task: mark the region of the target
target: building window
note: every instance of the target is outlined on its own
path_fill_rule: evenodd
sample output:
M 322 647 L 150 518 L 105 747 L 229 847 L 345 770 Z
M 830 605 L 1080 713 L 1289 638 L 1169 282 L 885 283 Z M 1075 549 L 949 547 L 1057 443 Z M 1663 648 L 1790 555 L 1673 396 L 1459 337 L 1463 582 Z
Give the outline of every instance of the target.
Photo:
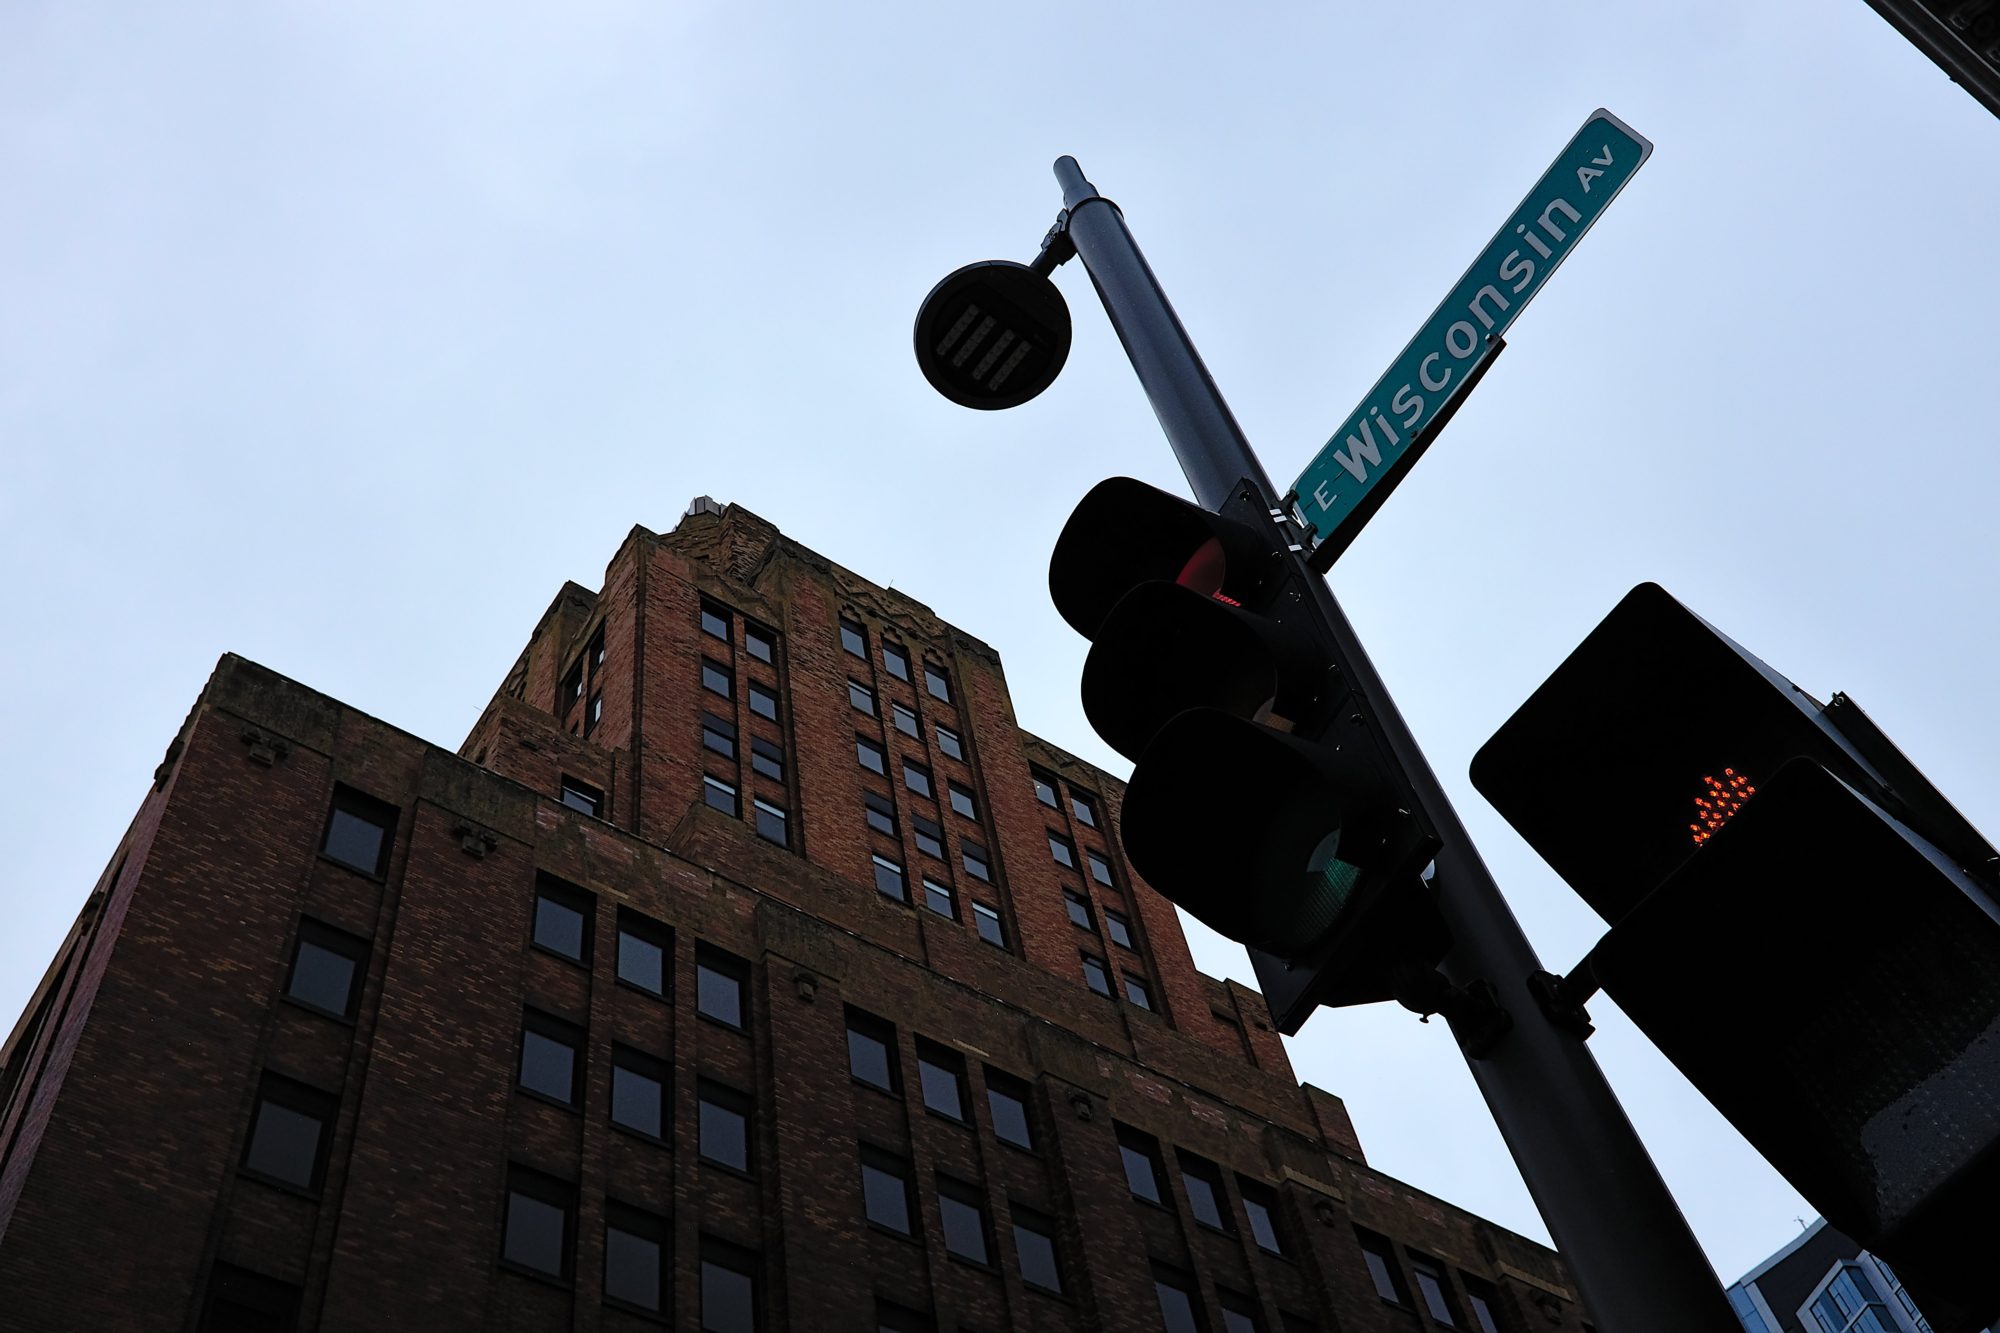
M 947 703 L 951 702 L 952 697 L 948 680 L 941 668 L 926 663 L 924 667 L 925 682 L 927 691 L 932 697 Z
M 1107 909 L 1103 913 L 1107 933 L 1114 943 L 1129 950 L 1135 948 L 1127 920 L 1117 912 Z
M 305 1191 L 319 1191 L 332 1124 L 338 1100 L 328 1094 L 277 1075 L 264 1074 L 242 1164 L 245 1170 L 265 1179 Z
M 740 810 L 738 791 L 735 785 L 711 775 L 705 775 L 703 779 L 704 788 L 703 797 L 706 805 L 733 818 L 739 816 Z
M 517 1166 L 509 1170 L 509 1189 L 502 1258 L 505 1263 L 563 1280 L 569 1278 L 571 1253 L 570 1232 L 575 1205 L 575 1186 Z
M 875 853 L 872 857 L 875 888 L 884 895 L 899 902 L 907 902 L 907 896 L 903 866 L 890 859 Z
M 744 628 L 744 647 L 750 656 L 766 663 L 774 663 L 775 655 L 776 636 L 775 632 L 753 622 L 746 621 Z
M 657 1314 L 663 1309 L 664 1272 L 663 1255 L 668 1234 L 665 1220 L 618 1203 L 606 1201 L 604 1297 L 607 1302 Z
M 1148 985 L 1144 980 L 1129 973 L 1121 974 L 1125 995 L 1128 1002 L 1136 1006 L 1151 1011 L 1154 1007 Z
M 1217 1293 L 1222 1312 L 1225 1333 L 1262 1333 L 1262 1325 L 1257 1313 L 1256 1304 L 1253 1298 L 1218 1287 Z
M 744 994 L 750 967 L 742 960 L 705 946 L 697 949 L 697 1011 L 703 1016 L 740 1030 L 744 1025 Z
M 701 663 L 701 680 L 705 689 L 720 696 L 733 698 L 733 674 L 730 668 L 704 658 Z
M 1165 1333 L 1203 1333 L 1193 1294 L 1196 1289 L 1191 1275 L 1155 1263 L 1153 1269 L 1155 1290 Z
M 957 1055 L 931 1043 L 919 1041 L 917 1048 L 921 1089 L 924 1105 L 929 1110 L 961 1123 L 966 1122 L 963 1062 Z
M 1501 1333 L 1497 1316 L 1498 1292 L 1490 1284 L 1469 1275 L 1461 1274 L 1474 1321 L 1481 1333 Z
M 704 1080 L 698 1084 L 699 1121 L 698 1126 L 698 1152 L 703 1160 L 746 1174 L 751 1170 L 749 1130 L 750 1099 L 739 1091 Z
M 987 851 L 983 845 L 970 839 L 962 839 L 961 844 L 961 857 L 963 866 L 966 872 L 977 879 L 990 882 L 991 878 Z
M 1110 864 L 1103 855 L 1095 851 L 1087 851 L 1086 856 L 1091 878 L 1101 885 L 1113 886 L 1114 882 Z
M 751 743 L 751 766 L 756 774 L 776 782 L 783 782 L 785 778 L 784 755 L 782 747 L 776 742 L 760 737 L 753 737 Z
M 711 714 L 703 713 L 701 726 L 702 744 L 704 748 L 727 759 L 734 760 L 737 755 L 737 731 L 734 724 Z
M 298 1287 L 218 1261 L 210 1272 L 199 1333 L 290 1333 L 295 1327 L 300 1295 Z
M 1448 1283 L 1442 1268 L 1435 1260 L 1413 1255 L 1411 1259 L 1411 1270 L 1426 1310 L 1434 1322 L 1445 1327 L 1457 1327 L 1459 1321 L 1449 1294 Z
M 1067 868 L 1074 869 L 1076 865 L 1074 848 L 1067 839 L 1053 832 L 1048 832 L 1048 843 L 1052 856 L 1056 863 Z
M 703 632 L 726 642 L 730 642 L 730 612 L 705 599 L 700 603 L 700 624 Z
M 936 1333 L 935 1324 L 927 1315 L 879 1298 L 875 1301 L 875 1323 L 876 1333 Z
M 1224 1211 L 1224 1193 L 1219 1174 L 1214 1164 L 1182 1152 L 1179 1157 L 1182 1180 L 1192 1215 L 1199 1224 L 1218 1230 L 1227 1230 Z
M 668 927 L 621 908 L 618 923 L 617 980 L 654 996 L 665 997 L 667 993 L 667 968 L 672 936 Z
M 923 854 L 940 859 L 944 858 L 944 832 L 941 824 L 922 815 L 914 815 L 912 819 L 913 828 L 918 849 Z
M 700 1280 L 701 1284 L 700 1312 L 702 1333 L 756 1333 L 756 1256 L 751 1252 L 704 1235 L 701 1242 Z
M 1056 1294 L 1063 1290 L 1055 1240 L 1055 1225 L 1052 1219 L 1020 1205 L 1012 1205 L 1011 1210 L 1014 1241 L 1023 1281 L 1026 1285 Z
M 361 939 L 310 918 L 301 918 L 285 992 L 290 999 L 336 1018 L 352 1018 L 359 992 L 359 982 L 365 972 L 369 944 Z
M 779 702 L 777 693 L 770 687 L 753 680 L 748 686 L 748 699 L 750 710 L 753 714 L 775 722 L 779 717 Z
M 848 691 L 851 707 L 870 716 L 876 716 L 876 708 L 873 690 L 849 679 L 848 684 Z
M 1108 997 L 1112 995 L 1108 972 L 1103 960 L 1087 952 L 1080 955 L 1083 974 L 1090 989 L 1099 994 Z
M 951 888 L 926 876 L 922 880 L 925 906 L 934 913 L 950 919 L 956 919 L 955 905 Z
M 600 623 L 592 636 L 586 649 L 585 658 L 593 678 L 604 667 L 606 658 L 605 641 L 605 625 Z
M 857 762 L 864 768 L 886 776 L 886 753 L 881 745 L 865 737 L 857 736 L 856 741 Z
M 893 838 L 897 833 L 896 818 L 892 801 L 886 796 L 871 792 L 864 792 L 864 806 L 867 824 L 871 829 Z
M 1055 780 L 1041 773 L 1031 770 L 1031 778 L 1037 800 L 1051 809 L 1059 809 Z
M 1071 791 L 1071 807 L 1076 821 L 1085 827 L 1096 828 L 1098 824 L 1095 802 L 1093 798 Z
M 899 1089 L 898 1066 L 894 1027 L 884 1021 L 850 1007 L 846 1011 L 846 1028 L 850 1073 L 854 1079 L 885 1092 L 896 1093 Z
M 905 760 L 902 767 L 905 786 L 922 797 L 934 799 L 934 791 L 930 771 L 922 765 Z
M 869 1223 L 903 1235 L 912 1234 L 912 1212 L 910 1196 L 910 1170 L 907 1161 L 894 1155 L 864 1144 L 859 1150 L 865 1215 Z
M 995 1136 L 999 1141 L 1032 1151 L 1034 1147 L 1033 1136 L 1028 1106 L 1029 1090 L 1027 1085 L 999 1071 L 989 1068 L 985 1071 L 989 1111 Z
M 974 900 L 972 907 L 976 927 L 980 938 L 989 944 L 1002 949 L 1006 948 L 1005 934 L 997 908 Z
M 601 691 L 592 695 L 587 706 L 584 725 L 584 735 L 589 737 L 601 720 L 603 712 L 603 695 Z
M 1355 1232 L 1368 1271 L 1378 1296 L 1385 1301 L 1404 1306 L 1410 1306 L 1409 1294 L 1396 1259 L 1393 1245 L 1386 1237 L 1357 1227 Z
M 321 851 L 329 859 L 377 879 L 384 874 L 398 812 L 396 808 L 350 788 L 336 785 Z
M 953 1256 L 983 1265 L 990 1263 L 983 1193 L 975 1186 L 941 1175 L 937 1179 L 938 1199 L 946 1249 Z
M 657 1140 L 664 1137 L 664 1092 L 668 1073 L 663 1062 L 627 1047 L 613 1046 L 610 1118 L 614 1125 Z
M 849 654 L 865 659 L 867 654 L 865 629 L 857 622 L 843 617 L 840 621 L 840 634 L 843 647 Z
M 891 701 L 891 712 L 894 725 L 899 732 L 915 738 L 920 734 L 917 717 L 914 711 L 902 703 Z
M 1088 904 L 1082 897 L 1073 891 L 1065 889 L 1063 893 L 1067 914 L 1073 924 L 1085 930 L 1095 933 L 1095 929 Z
M 753 801 L 756 831 L 759 836 L 781 846 L 788 846 L 788 815 L 783 808 L 760 798 Z
M 1157 1145 L 1148 1137 L 1121 1125 L 1116 1127 L 1116 1134 L 1128 1187 L 1134 1197 L 1155 1204 L 1163 1204 L 1160 1182 Z
M 597 818 L 603 805 L 603 794 L 600 789 L 564 774 L 560 780 L 560 800 L 563 805 Z
M 538 876 L 533 926 L 533 943 L 536 948 L 587 966 L 595 900 L 591 894 L 543 874 Z
M 521 1043 L 518 1085 L 523 1089 L 567 1106 L 576 1105 L 579 1067 L 581 1063 L 582 1032 L 572 1024 L 535 1010 L 526 1010 Z
M 910 662 L 906 650 L 899 644 L 886 641 L 882 645 L 882 659 L 885 668 L 891 676 L 904 681 L 910 680 Z
M 951 808 L 958 814 L 968 819 L 976 819 L 976 807 L 971 790 L 954 781 L 948 783 L 948 795 Z
M 937 744 L 940 751 L 948 757 L 962 761 L 964 757 L 962 742 L 958 733 L 942 726 L 935 727 Z
M 558 701 L 558 716 L 565 719 L 582 695 L 584 664 L 580 658 L 562 680 L 559 690 Z
M 1239 1185 L 1252 1237 L 1257 1245 L 1266 1252 L 1281 1256 L 1284 1252 L 1277 1224 L 1277 1197 L 1262 1186 L 1239 1178 Z

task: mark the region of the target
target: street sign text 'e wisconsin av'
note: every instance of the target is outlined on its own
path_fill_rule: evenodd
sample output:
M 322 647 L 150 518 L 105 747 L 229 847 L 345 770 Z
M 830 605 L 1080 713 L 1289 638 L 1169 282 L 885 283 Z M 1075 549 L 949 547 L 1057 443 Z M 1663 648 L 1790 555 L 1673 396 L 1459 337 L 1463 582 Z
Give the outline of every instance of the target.
M 1390 367 L 1294 483 L 1290 500 L 1295 518 L 1314 538 L 1312 565 L 1326 569 L 1394 489 L 1495 354 L 1508 327 L 1652 152 L 1653 144 L 1601 107 L 1586 122 Z

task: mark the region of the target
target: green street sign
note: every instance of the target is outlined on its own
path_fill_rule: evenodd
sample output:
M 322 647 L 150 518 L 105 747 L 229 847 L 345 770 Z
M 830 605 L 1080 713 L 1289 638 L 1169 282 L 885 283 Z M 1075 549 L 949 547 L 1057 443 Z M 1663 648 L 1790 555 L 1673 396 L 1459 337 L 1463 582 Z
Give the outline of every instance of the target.
M 1498 351 L 1505 331 L 1653 151 L 1652 143 L 1600 107 L 1585 123 L 1390 367 L 1294 483 L 1289 501 L 1294 517 L 1314 539 L 1312 566 L 1323 571 L 1353 539 L 1414 463 Z

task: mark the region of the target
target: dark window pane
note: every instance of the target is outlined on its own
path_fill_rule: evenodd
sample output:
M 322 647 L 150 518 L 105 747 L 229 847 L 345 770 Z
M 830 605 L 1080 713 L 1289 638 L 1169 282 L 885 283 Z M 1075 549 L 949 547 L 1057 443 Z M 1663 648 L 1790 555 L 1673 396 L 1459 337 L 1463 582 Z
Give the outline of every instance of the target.
M 774 781 L 783 782 L 785 775 L 783 749 L 777 743 L 760 737 L 753 737 L 751 744 L 753 772 Z
M 755 1333 L 756 1324 L 754 1279 L 749 1269 L 736 1260 L 710 1257 L 705 1252 L 701 1265 L 701 1328 L 704 1333 Z
M 601 719 L 603 711 L 603 696 L 601 691 L 592 696 L 587 707 L 585 721 L 585 735 L 589 735 Z
M 1125 948 L 1130 949 L 1135 948 L 1127 921 L 1117 913 L 1107 910 L 1104 914 L 1106 930 L 1113 942 Z
M 1033 1149 L 1032 1131 L 1025 1097 L 1025 1090 L 999 1083 L 998 1076 L 988 1072 L 988 1102 L 995 1136 L 1000 1140 L 1027 1149 Z
M 1405 1305 L 1409 1304 L 1408 1293 L 1394 1255 L 1393 1246 L 1387 1238 L 1356 1227 L 1356 1236 L 1362 1250 L 1365 1263 L 1378 1296 L 1385 1300 Z
M 944 702 L 951 702 L 951 694 L 948 680 L 939 668 L 926 664 L 924 668 L 926 688 L 929 694 Z
M 1165 1333 L 1202 1333 L 1194 1305 L 1184 1279 L 1174 1280 L 1156 1278 L 1155 1289 L 1161 1313 Z
M 916 713 L 901 703 L 892 703 L 891 707 L 893 723 L 898 731 L 912 737 L 920 735 Z
M 755 816 L 755 827 L 759 836 L 782 846 L 788 846 L 788 818 L 785 810 L 761 799 L 753 801 Z
M 909 657 L 900 645 L 884 642 L 882 649 L 883 664 L 890 675 L 905 681 L 910 679 Z
M 1468 1288 L 1468 1298 L 1475 1321 L 1481 1333 L 1500 1333 L 1496 1315 L 1493 1308 L 1492 1300 L 1480 1291 Z
M 976 807 L 971 791 L 955 782 L 948 784 L 949 801 L 952 809 L 961 816 L 970 819 L 976 819 Z
M 1190 1209 L 1197 1222 L 1218 1229 L 1224 1229 L 1224 1221 L 1218 1188 L 1205 1172 L 1183 1166 L 1183 1184 L 1188 1197 Z
M 924 898 L 925 906 L 934 913 L 949 918 L 955 919 L 955 909 L 951 889 L 927 877 L 923 880 Z
M 564 1274 L 567 1251 L 567 1210 L 558 1204 L 517 1190 L 510 1192 L 503 1255 L 507 1261 L 558 1277 Z
M 618 943 L 617 975 L 620 980 L 656 995 L 665 995 L 666 951 L 663 942 L 642 935 L 622 923 Z
M 251 1170 L 301 1189 L 316 1189 L 321 1141 L 326 1126 L 321 1116 L 310 1111 L 272 1099 L 268 1092 L 258 1105 L 244 1165 Z
M 700 623 L 702 631 L 726 642 L 731 638 L 728 612 L 708 602 L 702 602 L 700 609 Z
M 890 1157 L 864 1151 L 862 1174 L 865 1214 L 869 1222 L 906 1235 L 911 1233 L 911 1224 L 906 1169 L 898 1170 Z
M 733 784 L 712 776 L 703 776 L 703 795 L 705 804 L 732 817 L 739 814 L 738 792 Z
M 864 792 L 864 803 L 867 824 L 876 831 L 894 837 L 897 831 L 893 804 L 888 797 L 870 792 Z
M 875 886 L 879 892 L 899 902 L 907 900 L 903 869 L 900 865 L 879 855 L 874 855 L 873 860 Z
M 1109 862 L 1100 854 L 1092 851 L 1086 857 L 1092 879 L 1105 886 L 1112 886 L 1114 882 Z
M 701 666 L 701 676 L 703 685 L 707 690 L 725 697 L 733 697 L 733 675 L 729 668 L 704 659 Z
M 616 1222 L 606 1222 L 604 1294 L 607 1299 L 655 1312 L 661 1309 L 662 1283 L 662 1246 L 659 1237 L 623 1228 Z
M 879 774 L 886 774 L 886 754 L 880 745 L 865 738 L 856 737 L 857 762 L 863 767 Z
M 1141 1008 L 1151 1010 L 1153 1006 L 1148 986 L 1144 981 L 1129 974 L 1121 974 L 1127 1002 Z
M 879 1026 L 857 1017 L 850 1017 L 847 1035 L 850 1070 L 854 1078 L 886 1091 L 896 1091 L 896 1081 L 892 1037 L 885 1025 Z
M 602 806 L 602 793 L 599 789 L 565 775 L 560 781 L 560 799 L 562 804 L 594 817 L 598 815 Z
M 1153 1156 L 1149 1146 L 1133 1135 L 1120 1130 L 1119 1143 L 1122 1161 L 1129 1188 L 1134 1196 L 1153 1203 L 1162 1203 L 1162 1198 Z
M 1052 1226 L 1048 1221 L 1016 1208 L 1014 1212 L 1014 1237 L 1023 1282 L 1056 1293 L 1063 1291 Z
M 748 697 L 750 709 L 753 714 L 775 721 L 779 718 L 779 702 L 777 693 L 773 689 L 753 680 L 748 687 Z
M 293 1333 L 300 1296 L 297 1287 L 218 1261 L 211 1270 L 199 1333 Z
M 1067 914 L 1072 923 L 1086 930 L 1095 931 L 1088 904 L 1076 893 L 1065 890 L 1064 897 Z
M 366 951 L 366 943 L 309 919 L 302 919 L 286 993 L 296 1000 L 340 1017 L 351 1016 Z
M 1047 837 L 1052 856 L 1057 863 L 1068 868 L 1075 868 L 1076 863 L 1073 849 L 1068 840 L 1051 832 Z
M 1248 1298 L 1229 1293 L 1220 1293 L 1224 1333 L 1261 1333 L 1261 1328 L 1252 1304 Z
M 1412 1271 L 1426 1310 L 1435 1322 L 1446 1327 L 1456 1327 L 1458 1322 L 1455 1311 L 1450 1301 L 1442 1272 L 1430 1261 L 1412 1259 Z
M 956 732 L 940 726 L 936 728 L 937 743 L 940 751 L 951 758 L 963 760 L 964 756 L 961 740 Z
M 386 859 L 389 836 L 397 815 L 394 808 L 347 788 L 336 788 L 322 850 L 327 857 L 371 876 L 380 876 Z
M 923 766 L 904 761 L 903 774 L 905 785 L 911 790 L 921 796 L 928 798 L 934 797 L 931 775 Z
M 865 658 L 867 654 L 866 645 L 865 630 L 856 622 L 843 618 L 840 622 L 840 631 L 843 648 L 850 654 Z
M 926 855 L 941 859 L 944 855 L 944 827 L 935 821 L 919 815 L 913 817 L 912 822 L 918 850 Z
M 962 1121 L 966 1119 L 963 1101 L 961 1076 L 957 1070 L 941 1063 L 939 1058 L 927 1058 L 919 1053 L 920 1080 L 924 1104 L 929 1109 L 952 1119 Z
M 1034 789 L 1037 799 L 1045 805 L 1053 809 L 1059 806 L 1054 781 L 1039 774 L 1031 774 Z
M 989 1262 L 983 1207 L 976 1200 L 976 1192 L 969 1187 L 941 1182 L 939 1197 L 940 1214 L 946 1247 L 949 1253 L 982 1264 Z
M 737 753 L 736 730 L 734 724 L 705 712 L 702 716 L 702 743 L 704 748 L 729 759 L 734 759 Z
M 1252 1237 L 1260 1248 L 1274 1254 L 1283 1253 L 1270 1201 L 1259 1197 L 1245 1185 L 1244 1206 L 1249 1220 Z
M 751 657 L 768 663 L 774 662 L 775 653 L 775 633 L 760 626 L 746 623 L 744 634 L 744 647 Z
M 850 680 L 847 685 L 851 706 L 857 710 L 872 716 L 876 713 L 875 699 L 872 690 L 856 682 Z
M 611 1120 L 616 1124 L 656 1138 L 662 1136 L 663 1087 L 661 1079 L 650 1072 L 634 1067 L 629 1056 L 614 1056 L 611 1097 Z
M 742 1001 L 743 981 L 738 972 L 718 962 L 697 958 L 697 1005 L 699 1013 L 732 1026 L 742 1027 L 743 1019 Z
M 741 1171 L 749 1171 L 748 1117 L 739 1096 L 724 1090 L 704 1085 L 699 1098 L 699 1154 L 706 1160 Z
M 974 902 L 972 906 L 977 929 L 981 939 L 990 944 L 1004 949 L 1006 944 L 1003 926 L 997 909 L 984 903 Z
M 1107 970 L 1102 960 L 1084 953 L 1081 957 L 1083 974 L 1090 989 L 1101 995 L 1108 996 L 1112 994 Z
M 537 946 L 578 962 L 584 959 L 588 919 L 579 902 L 569 894 L 561 894 L 545 889 L 536 898 L 533 939 Z
M 961 842 L 961 853 L 963 866 L 967 873 L 983 881 L 990 881 L 991 877 L 986 850 L 982 845 L 968 839 Z
M 1080 825 L 1093 828 L 1097 826 L 1095 806 L 1092 800 L 1072 792 L 1071 803 L 1073 814 Z
M 522 1087 L 564 1103 L 574 1103 L 577 1050 L 571 1041 L 545 1030 L 530 1027 L 523 1031 L 519 1080 Z
M 592 675 L 605 664 L 605 628 L 601 623 L 587 646 L 585 659 L 591 670 Z

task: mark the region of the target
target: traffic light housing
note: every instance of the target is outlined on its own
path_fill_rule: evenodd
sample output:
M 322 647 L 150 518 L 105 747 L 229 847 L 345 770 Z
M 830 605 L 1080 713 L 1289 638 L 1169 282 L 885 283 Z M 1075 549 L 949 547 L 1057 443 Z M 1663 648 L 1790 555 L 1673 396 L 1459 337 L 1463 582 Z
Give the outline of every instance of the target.
M 1248 486 L 1217 514 L 1128 478 L 1113 478 L 1094 488 L 1073 513 L 1056 546 L 1049 573 L 1052 598 L 1066 621 L 1093 642 L 1083 673 L 1084 712 L 1106 742 L 1135 763 L 1122 808 L 1121 835 L 1131 863 L 1152 886 L 1213 929 L 1248 946 L 1281 1031 L 1293 1032 L 1317 1006 L 1389 999 L 1399 964 L 1434 965 L 1449 943 L 1420 875 L 1440 844 L 1341 669 L 1338 650 L 1304 579 L 1312 578 Z
M 1993 1195 L 2000 1186 L 2000 923 L 1992 849 L 1844 695 L 1823 705 L 1649 583 L 1634 590 L 1473 758 L 1473 784 L 1612 927 L 1580 967 L 1827 1220 L 1896 1267 L 1938 1333 L 1978 1329 L 2000 1312 L 2000 1289 L 1990 1257 L 2000 1245 Z

